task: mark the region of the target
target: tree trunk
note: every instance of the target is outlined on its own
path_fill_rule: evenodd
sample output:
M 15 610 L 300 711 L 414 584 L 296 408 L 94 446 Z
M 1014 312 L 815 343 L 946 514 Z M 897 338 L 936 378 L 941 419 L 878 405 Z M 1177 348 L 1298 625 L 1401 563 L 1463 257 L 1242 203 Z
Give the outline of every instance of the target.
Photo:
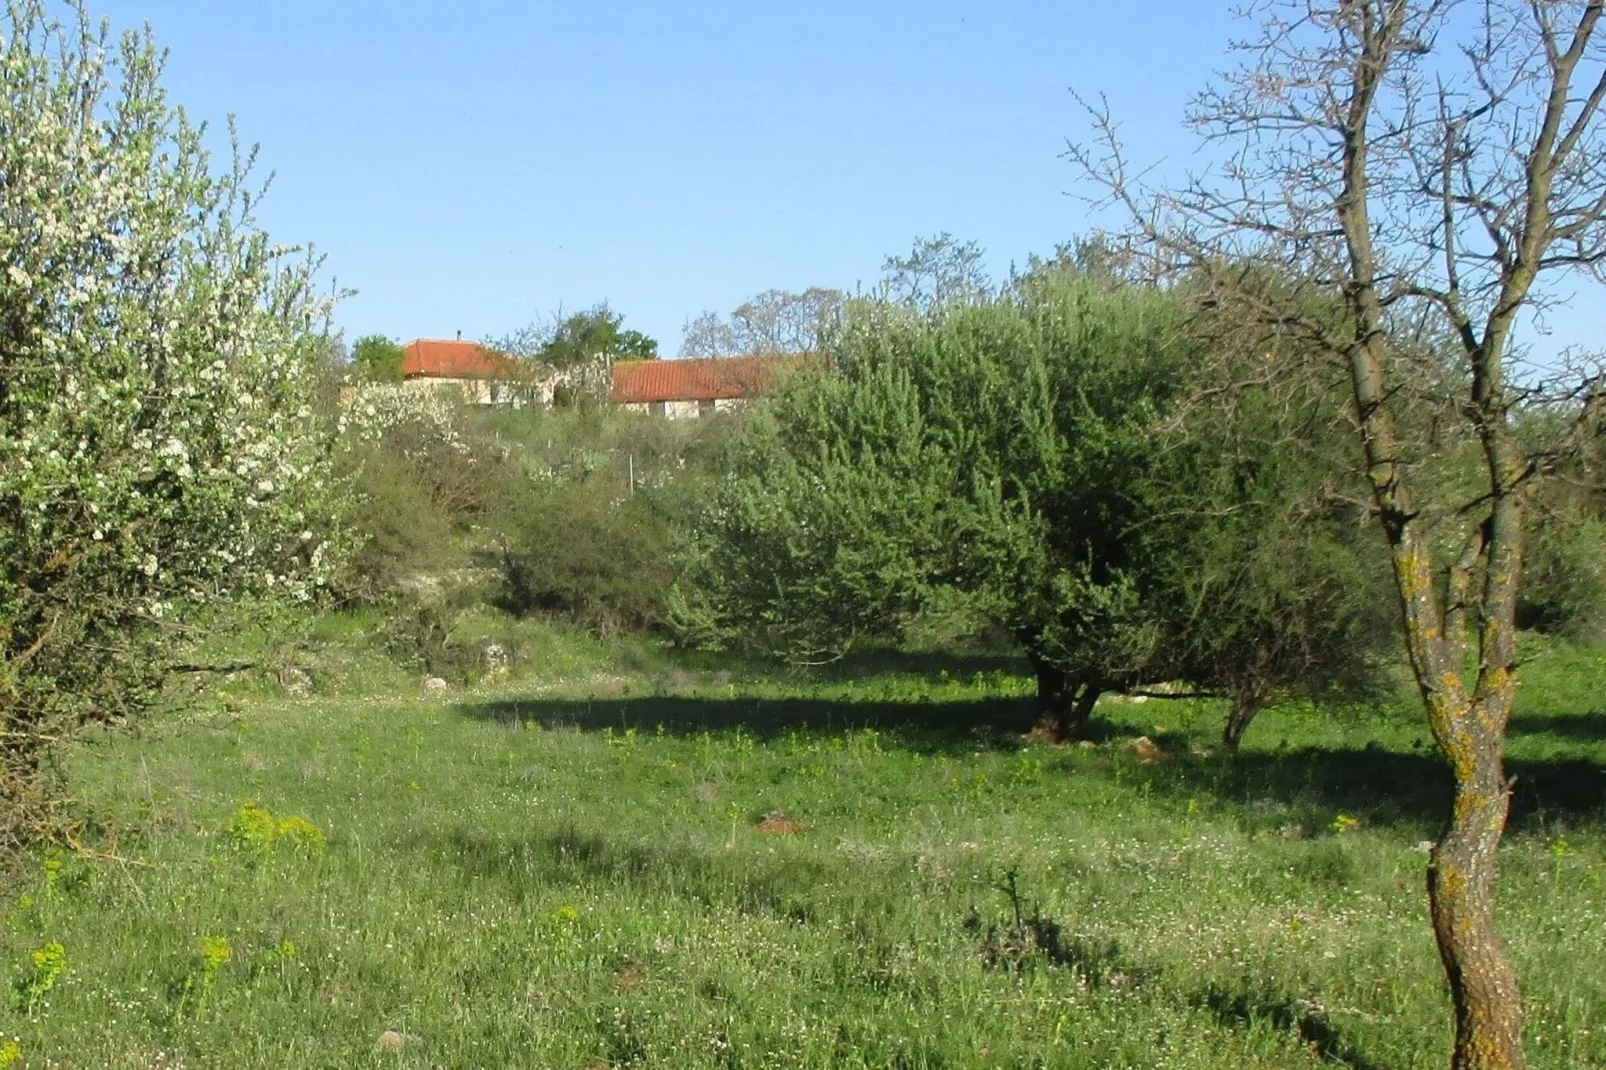
M 1427 878 L 1431 917 L 1456 1012 L 1456 1037 L 1452 1062 L 1453 1070 L 1510 1070 L 1524 1066 L 1522 1046 L 1522 1003 L 1515 971 L 1504 952 L 1493 922 L 1493 892 L 1497 871 L 1497 852 L 1509 809 L 1509 787 L 1505 780 L 1498 740 L 1491 746 L 1477 745 L 1469 775 L 1458 776 L 1451 824 L 1435 847 Z M 1495 716 L 1503 723 L 1506 712 L 1478 706 L 1469 711 L 1472 718 Z
M 1237 751 L 1244 732 L 1255 717 L 1264 707 L 1265 703 L 1257 696 L 1246 694 L 1234 694 L 1233 705 L 1228 717 L 1223 734 L 1223 744 L 1226 748 Z
M 1068 712 L 1068 718 L 1064 724 L 1062 734 L 1056 738 L 1060 743 L 1083 735 L 1096 703 L 1102 692 L 1102 685 L 1096 680 L 1090 680 L 1083 683 Z
M 1037 680 L 1038 719 L 1034 732 L 1058 742 L 1065 742 L 1081 734 L 1102 691 L 1100 684 L 1075 678 L 1035 655 L 1031 656 Z
M 1031 655 L 1037 682 L 1037 696 L 1038 718 L 1033 733 L 1038 736 L 1045 736 L 1061 742 L 1065 737 L 1072 699 L 1076 685 L 1063 670 L 1036 656 Z

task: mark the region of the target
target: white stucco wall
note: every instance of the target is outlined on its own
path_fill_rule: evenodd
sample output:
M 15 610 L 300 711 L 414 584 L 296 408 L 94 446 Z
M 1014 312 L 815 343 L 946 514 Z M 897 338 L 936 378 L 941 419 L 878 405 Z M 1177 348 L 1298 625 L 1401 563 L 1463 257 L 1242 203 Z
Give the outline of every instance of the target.
M 467 403 L 480 405 L 503 404 L 519 407 L 527 398 L 544 405 L 551 405 L 555 385 L 551 381 L 530 383 L 480 379 L 427 376 L 418 376 L 405 381 L 404 386 L 410 389 L 424 391 L 456 391 Z

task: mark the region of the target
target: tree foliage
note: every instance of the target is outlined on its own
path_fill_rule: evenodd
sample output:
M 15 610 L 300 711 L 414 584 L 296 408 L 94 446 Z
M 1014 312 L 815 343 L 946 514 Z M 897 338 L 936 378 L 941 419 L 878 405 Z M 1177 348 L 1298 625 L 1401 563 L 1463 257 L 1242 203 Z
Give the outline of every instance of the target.
M 898 303 L 856 302 L 834 349 L 836 370 L 800 380 L 756 417 L 737 446 L 733 473 L 694 542 L 692 585 L 680 591 L 679 621 L 704 642 L 750 641 L 802 660 L 832 659 L 861 637 L 892 634 L 932 605 L 958 594 L 979 616 L 1014 636 L 1036 666 L 1042 709 L 1061 736 L 1078 730 L 1101 692 L 1180 677 L 1243 698 L 1247 710 L 1317 680 L 1349 682 L 1367 676 L 1366 620 L 1375 620 L 1375 588 L 1350 583 L 1365 572 L 1351 509 L 1326 497 L 1311 467 L 1286 461 L 1275 428 L 1294 429 L 1294 416 L 1256 412 L 1180 426 L 1178 403 L 1190 394 L 1199 343 L 1186 320 L 1187 301 L 1157 290 L 1119 286 L 1055 269 L 1032 277 L 997 299 L 920 313 Z M 1281 546 L 1262 541 L 1269 529 L 1283 533 Z M 1255 422 L 1267 433 L 1262 441 L 1245 432 Z
M 1148 518 L 1140 528 L 1150 612 L 1162 623 L 1167 666 L 1195 688 L 1224 695 L 1232 702 L 1223 741 L 1234 748 L 1256 713 L 1273 702 L 1293 697 L 1354 699 L 1374 697 L 1392 683 L 1387 670 L 1398 617 L 1388 593 L 1385 549 L 1369 521 L 1362 480 L 1346 470 L 1354 446 L 1345 392 L 1332 378 L 1305 380 L 1290 389 L 1277 366 L 1299 358 L 1287 341 L 1244 349 L 1242 325 L 1228 322 L 1229 314 L 1216 310 L 1190 316 L 1189 331 L 1201 341 L 1182 398 L 1160 437 L 1164 445 L 1144 492 Z
M 615 408 L 542 412 L 529 419 L 506 413 L 497 423 L 500 440 L 513 446 L 511 456 L 523 470 L 504 484 L 486 526 L 494 531 L 494 560 L 500 574 L 497 602 L 512 613 L 554 615 L 603 634 L 664 628 L 668 591 L 675 577 L 674 546 L 716 476 L 717 463 L 735 421 L 726 418 L 674 421 Z
M 889 255 L 883 263 L 882 296 L 913 309 L 927 311 L 946 306 L 983 301 L 991 295 L 992 283 L 982 263 L 985 252 L 975 241 L 961 241 L 946 231 L 932 237 L 916 239 L 908 255 Z
M 385 335 L 371 334 L 357 339 L 352 348 L 351 359 L 358 375 L 363 381 L 379 383 L 393 383 L 403 381 L 404 349 Z
M 571 314 L 559 320 L 550 335 L 534 354 L 535 359 L 556 369 L 571 370 L 601 361 L 610 362 L 616 359 L 655 359 L 657 355 L 657 342 L 638 331 L 623 327 L 624 317 L 603 303 L 592 308 Z
M 33 0 L 15 0 L 0 21 L 0 720 L 0 839 L 14 839 L 39 818 L 46 797 L 40 771 L 44 752 L 84 723 L 121 717 L 144 709 L 160 679 L 173 621 L 193 602 L 255 594 L 311 598 L 341 554 L 332 522 L 341 489 L 330 473 L 323 422 L 313 404 L 327 350 L 323 329 L 330 303 L 314 290 L 312 259 L 273 244 L 254 221 L 248 154 L 218 172 L 203 147 L 203 133 L 168 103 L 161 86 L 162 58 L 146 32 L 113 37 L 76 6 L 64 25 Z
M 590 308 L 565 315 L 561 311 L 488 344 L 489 350 L 525 365 L 524 379 L 530 382 L 549 380 L 553 385 L 552 401 L 559 404 L 605 401 L 610 388 L 612 363 L 616 360 L 648 360 L 657 358 L 657 341 L 641 332 L 624 327 L 624 317 L 604 302 Z
M 1517 629 L 1534 483 L 1575 451 L 1606 393 L 1599 361 L 1524 369 L 1519 342 L 1525 311 L 1555 299 L 1562 281 L 1600 275 L 1606 254 L 1606 45 L 1602 0 L 1494 0 L 1478 5 L 1443 0 L 1275 0 L 1248 9 L 1258 26 L 1236 49 L 1242 61 L 1200 92 L 1188 117 L 1221 163 L 1173 189 L 1148 189 L 1126 159 L 1107 112 L 1094 108 L 1096 138 L 1069 153 L 1114 202 L 1130 207 L 1136 247 L 1151 251 L 1155 275 L 1248 261 L 1344 299 L 1343 319 L 1287 315 L 1222 277 L 1221 295 L 1262 316 L 1268 333 L 1297 331 L 1305 347 L 1348 376 L 1372 505 L 1389 549 L 1409 660 L 1429 727 L 1455 775 L 1455 804 L 1427 869 L 1430 909 L 1456 1012 L 1455 1068 L 1514 1068 L 1524 1065 L 1520 987 L 1494 927 L 1493 887 L 1512 786 L 1504 770 L 1504 743 L 1518 681 Z M 1543 442 L 1524 437 L 1523 418 L 1534 413 L 1563 415 Z M 1452 426 L 1450 450 L 1423 449 L 1435 424 Z M 1477 468 L 1463 472 L 1460 443 L 1470 444 Z

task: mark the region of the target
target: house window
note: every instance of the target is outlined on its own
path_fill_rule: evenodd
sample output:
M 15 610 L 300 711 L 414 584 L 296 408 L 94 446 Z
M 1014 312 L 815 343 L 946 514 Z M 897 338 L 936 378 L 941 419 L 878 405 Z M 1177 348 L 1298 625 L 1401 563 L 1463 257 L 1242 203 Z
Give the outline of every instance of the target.
M 655 416 L 664 416 L 666 411 L 665 402 L 661 401 L 653 401 L 648 404 L 648 413 Z
M 699 399 L 698 404 L 698 413 L 699 417 L 710 415 L 715 411 L 715 401 L 712 399 Z

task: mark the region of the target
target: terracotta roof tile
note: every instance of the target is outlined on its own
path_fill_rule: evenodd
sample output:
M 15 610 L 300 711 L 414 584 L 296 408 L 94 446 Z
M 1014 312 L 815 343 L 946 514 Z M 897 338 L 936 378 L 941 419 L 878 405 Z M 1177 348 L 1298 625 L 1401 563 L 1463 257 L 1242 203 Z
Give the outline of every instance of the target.
M 491 379 L 508 378 L 514 374 L 515 368 L 507 358 L 472 341 L 417 339 L 404 346 L 403 374 L 405 378 L 428 377 Z
M 784 367 L 817 362 L 818 358 L 811 355 L 620 361 L 613 364 L 611 400 L 616 404 L 735 399 L 759 396 L 769 391 L 773 385 L 776 371 Z

